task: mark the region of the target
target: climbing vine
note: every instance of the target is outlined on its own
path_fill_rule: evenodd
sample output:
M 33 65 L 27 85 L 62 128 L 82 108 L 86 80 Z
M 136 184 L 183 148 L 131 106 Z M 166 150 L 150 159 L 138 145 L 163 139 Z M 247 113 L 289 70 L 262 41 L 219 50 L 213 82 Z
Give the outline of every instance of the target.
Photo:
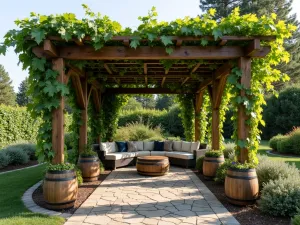
M 203 103 L 201 109 L 201 111 L 199 116 L 200 120 L 200 142 L 202 143 L 206 141 L 204 140 L 209 140 L 208 136 L 207 138 L 208 131 L 209 117 L 210 119 L 209 115 L 211 112 L 211 105 L 207 90 L 205 92 L 203 98 Z
M 71 39 L 75 38 L 80 41 L 84 40 L 98 50 L 105 46 L 121 44 L 110 40 L 115 36 L 131 36 L 130 47 L 135 49 L 141 46 L 164 46 L 167 54 L 173 53 L 176 43 L 171 36 L 193 36 L 201 38 L 191 43 L 187 42 L 186 45 L 208 45 L 213 46 L 217 45 L 221 37 L 226 35 L 251 36 L 258 35 L 262 36 L 269 35 L 276 35 L 276 40 L 268 43 L 271 47 L 271 51 L 265 58 L 252 60 L 252 73 L 251 88 L 247 89 L 238 83 L 242 73 L 235 67 L 228 79 L 228 86 L 225 91 L 224 100 L 221 105 L 221 120 L 222 122 L 231 94 L 233 107 L 235 110 L 240 103 L 246 107 L 246 112 L 249 117 L 247 123 L 251 128 L 249 140 L 237 140 L 236 131 L 234 135 L 239 148 L 248 147 L 250 162 L 258 162 L 255 156 L 258 145 L 260 132 L 258 128 L 258 124 L 264 124 L 261 115 L 265 92 L 273 91 L 272 82 L 288 79 L 287 75 L 273 68 L 280 62 L 288 62 L 289 54 L 283 49 L 283 42 L 285 38 L 289 38 L 296 27 L 277 19 L 275 14 L 258 18 L 255 14 L 239 15 L 239 8 L 234 9 L 230 15 L 220 21 L 215 21 L 213 17 L 215 13 L 215 9 L 210 9 L 207 14 L 193 18 L 188 17 L 169 22 L 158 22 L 157 13 L 154 7 L 149 11 L 147 16 L 139 17 L 141 23 L 135 31 L 130 28 L 122 28 L 118 22 L 111 20 L 106 16 L 93 12 L 84 4 L 86 18 L 78 19 L 73 13 L 67 13 L 55 15 L 43 15 L 31 13 L 29 18 L 14 21 L 19 28 L 8 31 L 0 45 L 0 53 L 5 54 L 8 47 L 13 47 L 24 69 L 29 69 L 29 92 L 33 99 L 28 108 L 34 117 L 39 117 L 43 119 L 37 139 L 39 161 L 51 161 L 54 155 L 51 142 L 51 112 L 59 106 L 59 99 L 69 94 L 69 87 L 56 80 L 58 73 L 52 69 L 52 64 L 44 58 L 38 58 L 33 54 L 32 49 L 40 44 L 49 36 L 58 36 L 67 42 L 60 42 L 60 45 L 68 45 Z M 115 95 L 105 95 L 102 108 L 100 126 L 103 131 L 103 138 L 111 141 L 117 125 L 117 114 L 121 105 L 126 102 L 126 97 Z M 192 98 L 188 99 L 187 95 L 183 95 L 180 101 L 182 106 L 186 130 L 185 134 L 188 141 L 194 138 L 194 127 L 191 123 L 194 114 Z M 182 85 L 172 85 L 166 86 L 175 90 L 196 88 L 191 85 L 186 84 Z M 200 120 L 205 122 L 209 113 L 208 101 L 203 108 L 207 110 L 201 113 Z M 73 116 L 75 121 L 80 122 L 78 109 Z M 201 139 L 203 139 L 205 131 L 209 134 L 209 128 L 202 130 Z M 238 45 L 245 46 L 248 42 L 238 41 Z M 161 62 L 166 68 L 172 62 Z M 196 62 L 190 59 L 188 65 L 193 66 Z M 98 132 L 94 127 L 92 132 L 94 136 Z M 214 40 L 207 39 L 207 35 L 213 36 Z M 79 125 L 74 122 L 74 129 L 78 129 Z M 246 96 L 240 95 L 241 91 L 246 92 Z M 211 65 L 210 69 L 216 69 L 216 65 Z M 265 46 L 266 44 L 263 40 L 260 45 Z M 236 111 L 233 118 L 236 122 Z M 209 100 L 206 95 L 205 101 Z M 228 45 L 232 44 L 229 40 Z M 204 123 L 204 127 L 208 125 Z

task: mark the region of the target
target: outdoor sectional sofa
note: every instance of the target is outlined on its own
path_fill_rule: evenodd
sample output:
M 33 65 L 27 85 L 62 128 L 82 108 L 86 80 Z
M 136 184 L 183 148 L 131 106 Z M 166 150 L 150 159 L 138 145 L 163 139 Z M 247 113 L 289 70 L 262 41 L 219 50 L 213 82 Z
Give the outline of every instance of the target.
M 188 168 L 195 167 L 196 159 L 200 156 L 204 155 L 206 150 L 206 144 L 202 145 L 198 142 L 172 141 L 165 141 L 163 149 L 156 149 L 157 142 L 149 141 L 136 141 L 130 143 L 135 145 L 137 151 L 124 151 L 118 148 L 118 143 L 114 142 L 103 142 L 98 145 L 94 145 L 95 149 L 98 153 L 99 157 L 101 161 L 104 165 L 106 169 L 110 169 L 114 170 L 119 167 L 130 165 L 135 165 L 136 161 L 136 157 L 141 156 L 167 156 L 171 165 L 175 165 L 184 167 Z M 167 149 L 165 142 L 169 142 L 168 143 Z M 160 145 L 162 144 L 160 141 Z

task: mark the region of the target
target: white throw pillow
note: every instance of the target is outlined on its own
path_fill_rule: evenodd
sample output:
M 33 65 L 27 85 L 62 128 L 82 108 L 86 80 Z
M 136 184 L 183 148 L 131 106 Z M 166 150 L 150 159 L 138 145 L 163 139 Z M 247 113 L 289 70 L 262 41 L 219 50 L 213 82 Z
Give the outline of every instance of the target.
M 144 144 L 144 149 L 142 150 L 147 151 L 153 151 L 154 149 L 154 142 L 146 142 L 142 143 Z
M 191 150 L 193 153 L 194 150 L 198 150 L 200 146 L 200 142 L 198 141 L 196 142 L 192 142 L 191 146 Z
M 182 141 L 173 141 L 173 150 L 176 151 L 181 151 L 182 147 Z
M 191 152 L 191 147 L 192 143 L 190 142 L 182 141 L 182 151 L 187 152 Z
M 102 142 L 100 145 L 100 149 L 101 151 L 105 151 L 107 153 L 112 153 L 117 151 L 116 143 L 114 142 Z
M 144 149 L 143 145 L 143 141 L 134 141 L 135 145 L 137 146 L 137 150 L 139 151 L 143 151 Z

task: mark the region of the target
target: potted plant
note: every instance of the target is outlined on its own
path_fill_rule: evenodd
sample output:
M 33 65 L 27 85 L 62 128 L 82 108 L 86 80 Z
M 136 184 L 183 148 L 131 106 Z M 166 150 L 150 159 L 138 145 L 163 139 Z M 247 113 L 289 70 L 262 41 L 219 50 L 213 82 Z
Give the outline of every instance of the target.
M 255 164 L 247 163 L 247 162 L 243 164 L 238 162 L 232 162 L 227 171 L 227 174 L 225 180 L 225 194 L 229 202 L 236 205 L 245 205 L 254 204 L 258 196 L 259 192 L 259 185 L 255 168 Z
M 82 177 L 84 182 L 89 182 L 98 180 L 98 178 L 100 174 L 100 162 L 97 153 L 93 151 L 92 147 L 86 147 L 86 148 L 80 155 L 78 161 L 78 166 L 82 172 Z
M 63 163 L 61 164 L 48 164 L 45 177 L 43 184 L 43 195 L 46 203 L 46 207 L 50 209 L 65 209 L 73 207 L 77 197 L 78 189 L 78 183 L 76 177 L 75 164 Z
M 223 163 L 224 163 L 224 156 L 222 151 L 216 150 L 213 150 L 206 152 L 205 155 L 203 162 L 203 172 L 204 178 L 209 180 L 214 178 L 216 176 L 216 172 L 219 166 Z

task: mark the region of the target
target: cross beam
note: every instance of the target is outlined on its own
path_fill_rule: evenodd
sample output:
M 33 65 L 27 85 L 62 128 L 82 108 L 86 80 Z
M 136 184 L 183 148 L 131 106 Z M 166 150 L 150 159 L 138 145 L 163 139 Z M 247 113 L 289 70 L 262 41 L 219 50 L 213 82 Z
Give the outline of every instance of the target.
M 187 90 L 178 90 L 174 91 L 170 89 L 166 88 L 106 88 L 104 92 L 106 93 L 123 94 L 175 94 L 192 93 Z

